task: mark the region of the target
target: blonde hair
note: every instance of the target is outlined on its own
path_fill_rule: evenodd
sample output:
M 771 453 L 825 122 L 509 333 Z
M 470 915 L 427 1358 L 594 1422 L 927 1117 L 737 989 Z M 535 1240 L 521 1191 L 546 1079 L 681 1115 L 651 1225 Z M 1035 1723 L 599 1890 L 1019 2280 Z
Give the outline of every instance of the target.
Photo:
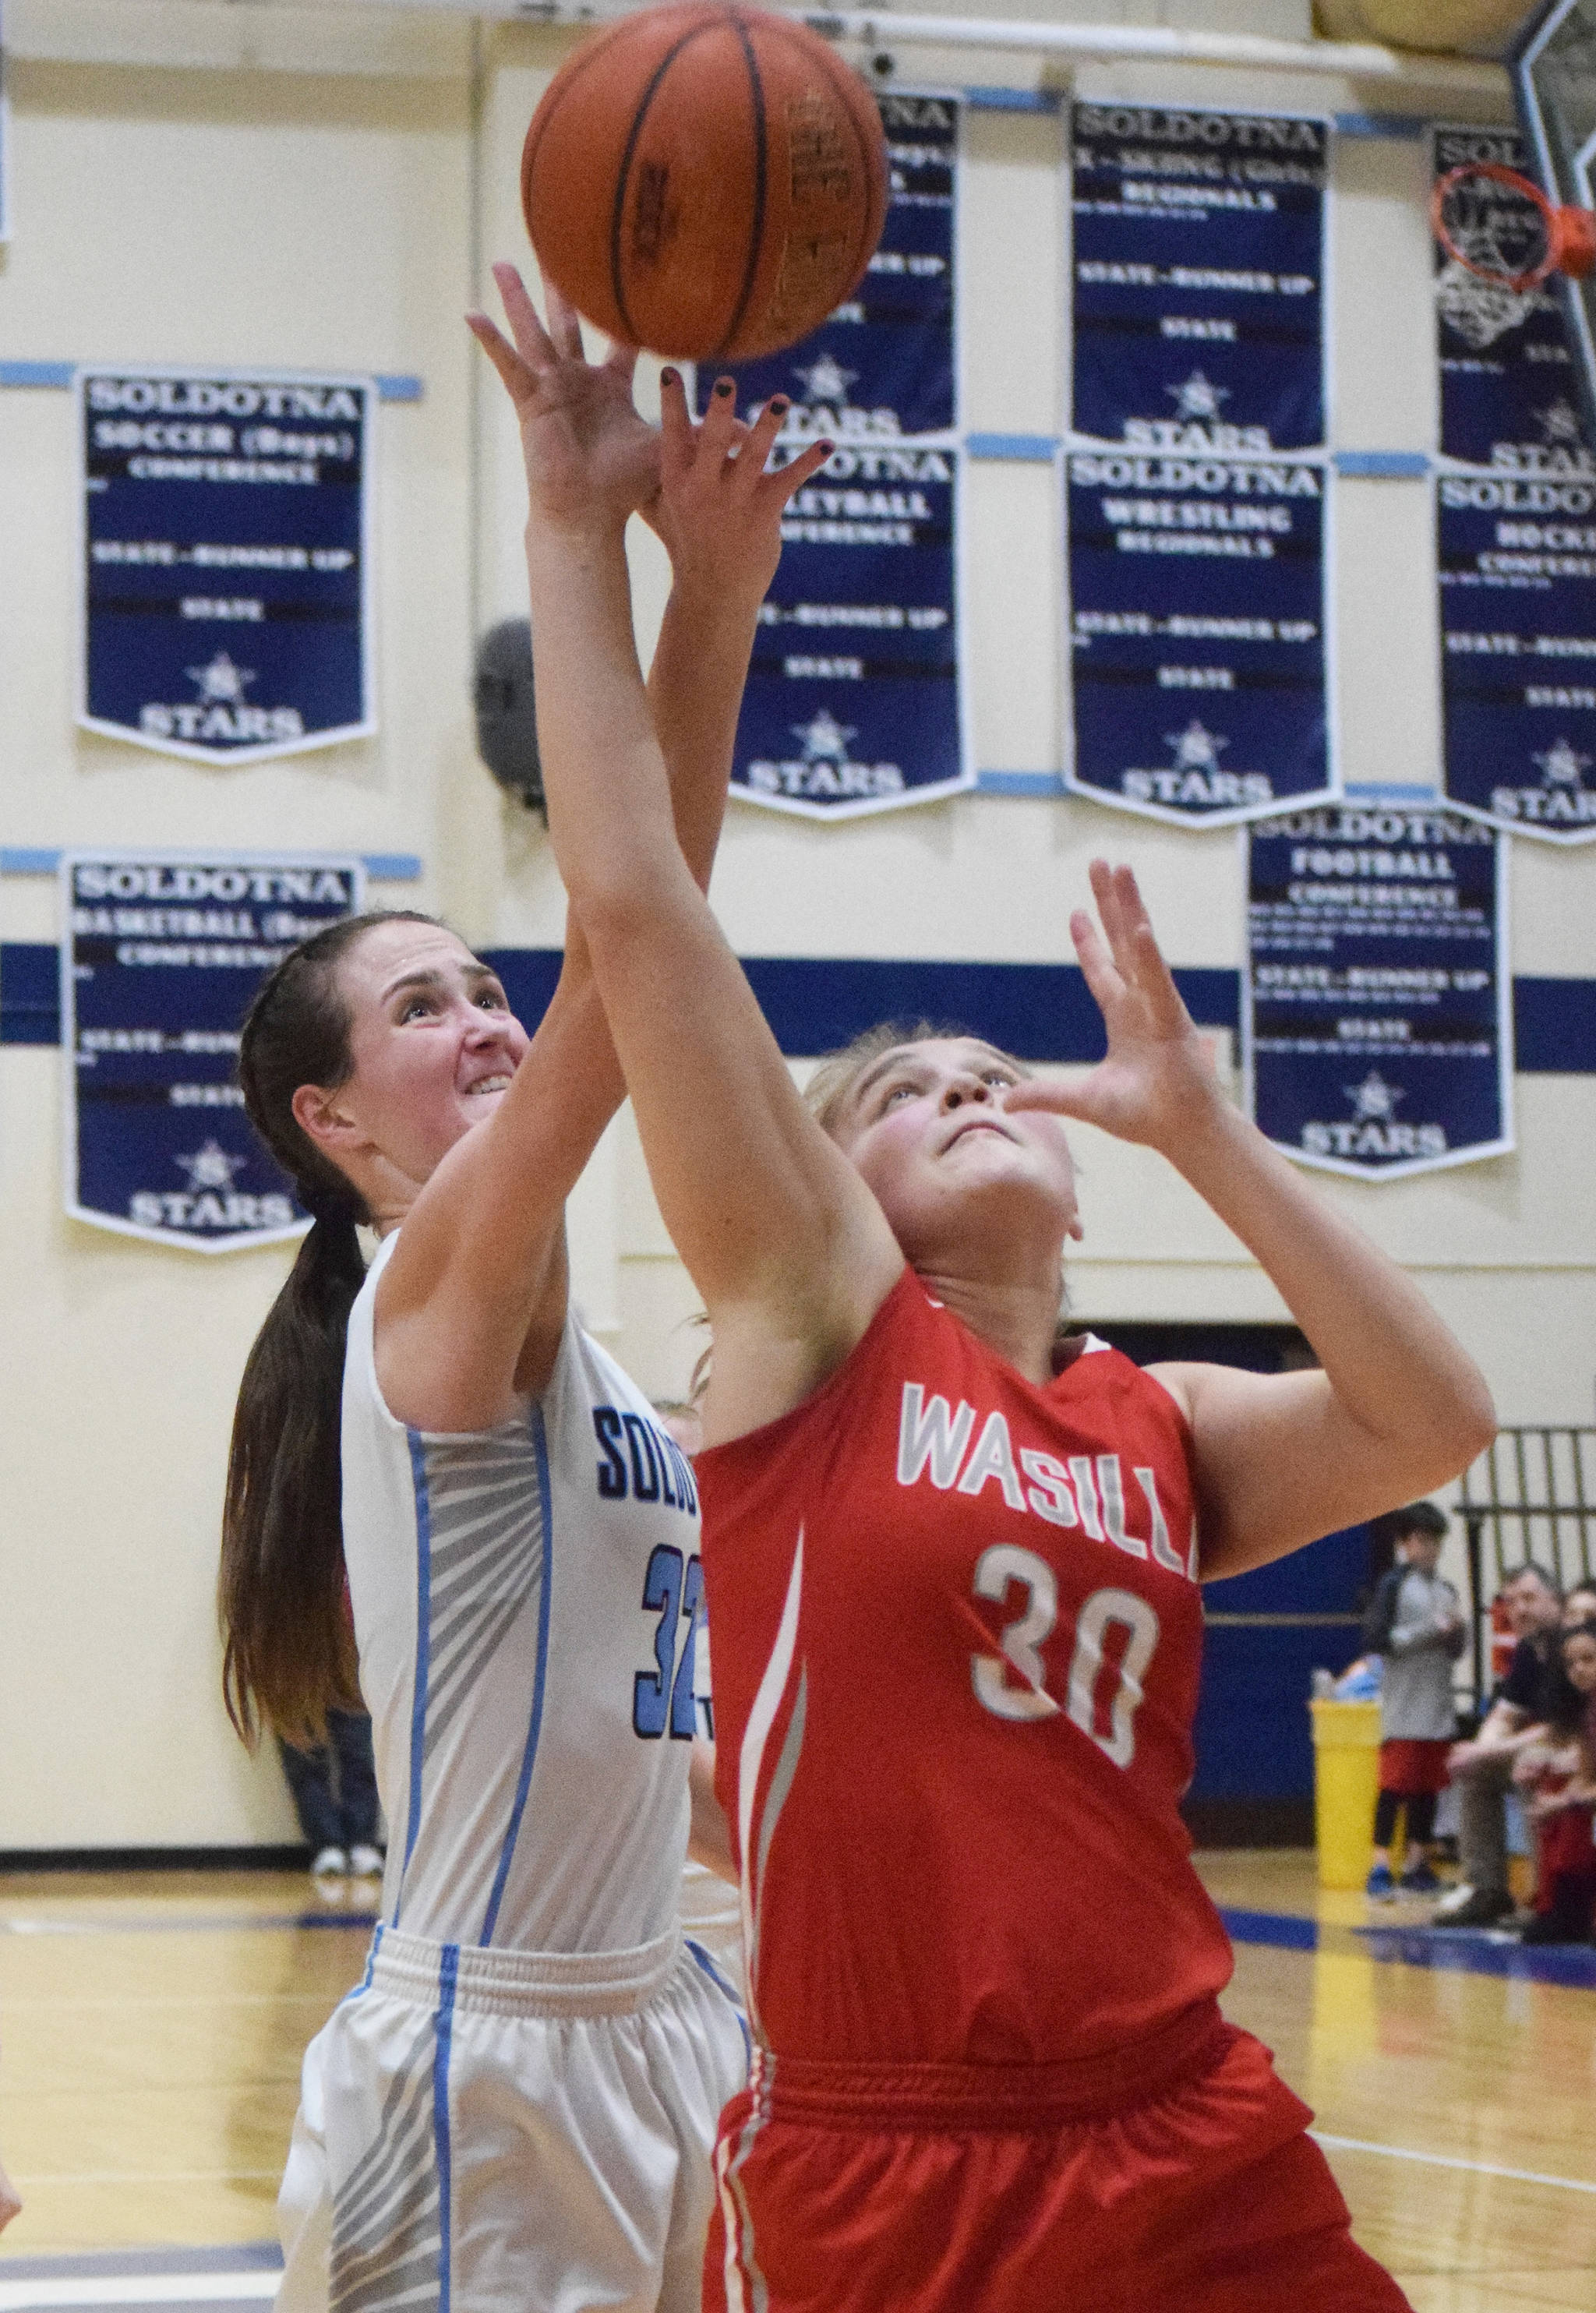
M 1032 1073 L 1025 1064 L 960 1024 L 935 1024 L 923 1017 L 913 1022 L 886 1021 L 861 1033 L 843 1047 L 820 1058 L 802 1095 L 811 1114 L 828 1135 L 834 1136 L 847 1099 L 860 1077 L 881 1058 L 897 1048 L 931 1041 L 972 1041 L 984 1044 L 1023 1077 Z

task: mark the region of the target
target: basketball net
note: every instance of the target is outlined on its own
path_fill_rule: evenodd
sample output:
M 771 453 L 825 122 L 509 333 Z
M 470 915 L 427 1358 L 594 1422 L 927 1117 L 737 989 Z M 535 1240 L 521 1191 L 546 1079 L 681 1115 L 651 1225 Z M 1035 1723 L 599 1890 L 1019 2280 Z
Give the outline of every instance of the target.
M 1437 180 L 1430 205 L 1434 234 L 1453 264 L 1509 298 L 1527 300 L 1555 272 L 1579 279 L 1596 270 L 1596 211 L 1553 203 L 1532 179 L 1499 163 L 1476 162 L 1456 168 Z

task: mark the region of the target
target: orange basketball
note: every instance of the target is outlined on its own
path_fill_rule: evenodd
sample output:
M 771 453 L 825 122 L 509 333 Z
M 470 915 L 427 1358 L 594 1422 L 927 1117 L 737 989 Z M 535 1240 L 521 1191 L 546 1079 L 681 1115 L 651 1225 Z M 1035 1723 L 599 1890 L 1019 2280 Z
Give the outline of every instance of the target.
M 877 107 L 864 83 L 818 36 L 796 22 L 736 4 L 688 0 L 633 15 L 592 35 L 569 57 L 548 88 L 530 126 L 522 154 L 522 195 L 528 231 L 543 272 L 585 317 L 612 338 L 681 360 L 731 362 L 771 353 L 810 333 L 859 282 L 882 231 L 888 196 L 887 155 Z

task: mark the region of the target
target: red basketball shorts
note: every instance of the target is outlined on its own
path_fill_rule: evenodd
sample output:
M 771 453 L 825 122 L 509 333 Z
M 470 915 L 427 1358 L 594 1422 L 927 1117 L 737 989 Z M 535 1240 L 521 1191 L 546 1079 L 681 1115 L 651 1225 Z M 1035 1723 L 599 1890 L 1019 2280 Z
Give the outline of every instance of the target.
M 1445 1789 L 1448 1780 L 1448 1757 L 1452 1746 L 1449 1739 L 1390 1738 L 1381 1744 L 1379 1783 L 1380 1790 L 1401 1797 L 1437 1795 Z
M 1304 2133 L 1311 2113 L 1276 2077 L 1267 2050 L 1206 2008 L 1180 2023 L 1187 2045 L 1168 2046 L 1156 2086 L 1100 2064 L 1095 2087 L 1074 2064 L 1018 2069 L 1012 2083 L 990 2068 L 842 2066 L 757 2055 L 751 2086 L 726 2107 L 716 2150 L 717 2205 L 706 2250 L 704 2313 L 1406 2313 L 1407 2301 L 1390 2277 L 1351 2240 L 1346 2206 L 1320 2151 Z

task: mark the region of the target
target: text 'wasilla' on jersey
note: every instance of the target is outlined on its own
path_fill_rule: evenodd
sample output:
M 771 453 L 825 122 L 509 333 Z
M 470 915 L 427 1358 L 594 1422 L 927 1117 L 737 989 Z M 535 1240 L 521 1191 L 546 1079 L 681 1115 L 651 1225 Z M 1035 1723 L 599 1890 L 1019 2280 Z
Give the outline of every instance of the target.
M 1222 1925 L 1191 1867 L 1178 1803 L 1189 1781 L 1202 1632 L 1188 1429 L 1171 1395 L 1114 1350 L 1088 1347 L 1042 1389 L 1004 1363 L 906 1271 L 842 1368 L 793 1414 L 697 1459 L 715 1667 L 719 1787 L 741 1853 L 750 1991 L 764 2043 L 780 2054 L 857 2061 L 1030 2063 L 1095 2054 L 1153 2033 L 1228 1980 L 1231 1956 Z

